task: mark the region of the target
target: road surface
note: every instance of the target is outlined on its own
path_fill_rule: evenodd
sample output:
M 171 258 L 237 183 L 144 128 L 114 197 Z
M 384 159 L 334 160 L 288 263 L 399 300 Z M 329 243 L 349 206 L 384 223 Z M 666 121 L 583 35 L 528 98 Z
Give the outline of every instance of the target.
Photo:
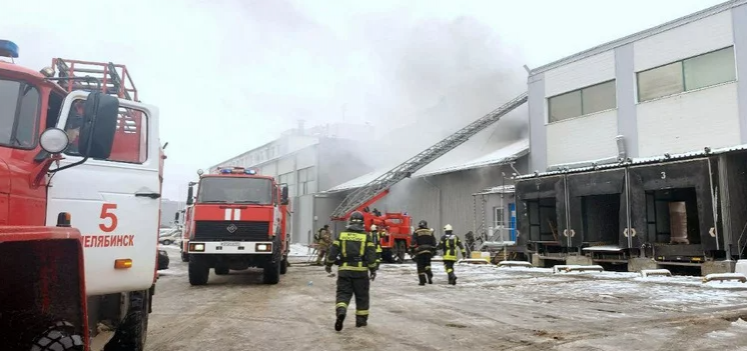
M 158 283 L 149 325 L 148 351 L 345 350 L 582 350 L 747 350 L 747 288 L 736 283 L 701 284 L 696 277 L 652 278 L 644 280 L 631 273 L 590 273 L 553 275 L 548 269 L 529 269 L 457 266 L 458 286 L 448 286 L 440 263 L 434 263 L 437 279 L 433 285 L 418 286 L 414 265 L 385 265 L 372 285 L 369 327 L 355 329 L 352 305 L 344 331 L 334 332 L 334 278 L 329 278 L 321 267 L 293 265 L 278 285 L 262 285 L 260 271 L 234 272 L 227 276 L 211 276 L 207 286 L 191 287 L 188 283 L 186 265 L 178 260 L 178 248 L 170 247 L 171 267 L 162 273 Z

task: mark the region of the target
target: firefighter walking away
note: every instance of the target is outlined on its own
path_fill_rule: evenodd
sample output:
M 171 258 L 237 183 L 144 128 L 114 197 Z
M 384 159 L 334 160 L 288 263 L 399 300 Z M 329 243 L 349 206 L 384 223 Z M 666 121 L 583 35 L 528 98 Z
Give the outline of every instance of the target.
M 348 225 L 344 231 L 340 232 L 330 248 L 325 267 L 327 273 L 332 273 L 332 265 L 339 262 L 336 292 L 336 314 L 335 331 L 342 330 L 349 304 L 354 294 L 356 307 L 356 327 L 366 326 L 369 314 L 369 293 L 370 281 L 375 280 L 377 267 L 375 250 L 375 246 L 364 226 L 364 217 L 361 212 L 356 211 L 351 214 Z
M 428 228 L 428 224 L 425 220 L 421 220 L 418 224 L 418 229 L 416 229 L 412 236 L 411 245 L 411 249 L 414 254 L 417 265 L 417 269 L 419 280 L 419 285 L 425 285 L 426 281 L 431 285 L 433 274 L 431 268 L 431 259 L 437 247 L 437 242 L 432 229 Z
M 453 234 L 452 225 L 448 224 L 444 226 L 444 233 L 438 245 L 438 250 L 443 250 L 443 259 L 448 278 L 448 283 L 455 286 L 457 278 L 454 272 L 454 265 L 457 260 L 457 247 L 461 253 L 462 258 L 466 258 L 466 251 L 459 237 Z

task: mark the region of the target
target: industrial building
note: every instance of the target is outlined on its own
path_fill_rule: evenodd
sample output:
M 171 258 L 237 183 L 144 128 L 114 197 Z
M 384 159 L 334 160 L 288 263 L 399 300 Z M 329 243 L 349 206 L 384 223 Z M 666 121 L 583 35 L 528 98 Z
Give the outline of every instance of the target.
M 516 190 L 519 243 L 528 247 L 535 265 L 549 265 L 557 263 L 597 263 L 635 271 L 642 268 L 671 267 L 699 267 L 703 273 L 734 271 L 732 259 L 742 256 L 746 244 L 747 210 L 745 199 L 747 132 L 747 84 L 738 74 L 747 70 L 747 1 L 730 1 L 696 13 L 591 49 L 531 70 L 528 79 L 528 99 L 530 139 L 529 168 L 533 174 L 517 177 Z
M 388 195 L 371 206 L 383 212 L 404 212 L 412 216 L 414 221 L 425 220 L 440 233 L 442 226 L 448 223 L 453 226 L 456 233 L 463 237 L 469 231 L 486 240 L 492 236 L 499 237 L 503 236 L 508 242 L 511 234 L 508 224 L 513 223 L 511 216 L 514 200 L 509 187 L 507 196 L 471 196 L 472 194 L 481 193 L 494 186 L 496 182 L 508 185 L 513 184 L 512 176 L 526 173 L 529 147 L 528 139 L 523 138 L 506 143 L 497 149 L 467 160 L 451 160 L 451 162 L 429 165 L 392 187 Z M 390 169 L 386 168 L 377 170 L 331 188 L 317 196 L 318 209 L 326 209 L 327 216 L 351 191 L 367 184 Z M 495 128 L 500 127 L 499 121 Z
M 288 185 L 292 211 L 291 232 L 293 242 L 309 243 L 318 221 L 314 214 L 315 210 L 314 194 L 349 180 L 370 171 L 371 167 L 363 161 L 361 155 L 367 144 L 366 135 L 359 131 L 364 127 L 370 131 L 373 127 L 340 122 L 305 129 L 301 122 L 298 127 L 285 132 L 277 139 L 210 167 L 210 173 L 216 173 L 218 167 L 248 167 L 256 168 L 260 174 L 276 177 L 277 181 Z M 321 220 L 327 221 L 328 217 Z

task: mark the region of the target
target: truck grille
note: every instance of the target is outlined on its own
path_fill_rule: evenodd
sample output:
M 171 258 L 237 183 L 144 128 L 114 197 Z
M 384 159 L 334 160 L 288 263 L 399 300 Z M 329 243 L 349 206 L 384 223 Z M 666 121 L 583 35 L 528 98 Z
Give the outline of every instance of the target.
M 196 221 L 195 228 L 194 240 L 211 241 L 269 241 L 269 231 L 270 223 L 263 221 Z

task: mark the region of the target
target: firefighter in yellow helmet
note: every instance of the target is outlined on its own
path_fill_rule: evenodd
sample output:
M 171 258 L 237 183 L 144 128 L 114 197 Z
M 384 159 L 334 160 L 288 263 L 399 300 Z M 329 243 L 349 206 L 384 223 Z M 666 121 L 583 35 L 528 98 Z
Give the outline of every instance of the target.
M 435 251 L 438 244 L 432 229 L 428 228 L 428 224 L 425 220 L 421 220 L 418 224 L 418 229 L 415 230 L 412 236 L 411 243 L 411 249 L 414 254 L 417 265 L 417 269 L 419 280 L 419 285 L 425 285 L 426 281 L 431 285 L 433 274 L 431 270 L 431 259 Z
M 372 224 L 370 228 L 370 235 L 373 242 L 375 246 L 376 258 L 377 267 L 380 265 L 381 261 L 382 251 L 380 239 L 380 234 L 378 226 L 374 224 Z
M 347 308 L 353 295 L 355 295 L 356 305 L 356 327 L 366 326 L 369 313 L 369 293 L 370 281 L 375 280 L 377 267 L 375 253 L 375 247 L 364 227 L 364 217 L 361 212 L 355 211 L 350 216 L 348 225 L 345 230 L 339 233 L 330 247 L 325 267 L 326 273 L 331 273 L 333 264 L 339 262 L 336 291 L 336 315 L 335 330 L 340 331 L 343 327 L 343 322 L 346 316 Z
M 439 242 L 438 249 L 443 251 L 443 259 L 448 278 L 448 283 L 455 286 L 457 278 L 454 272 L 454 265 L 457 260 L 457 247 L 461 253 L 462 258 L 466 258 L 466 250 L 458 236 L 453 233 L 451 224 L 444 225 L 444 234 Z

